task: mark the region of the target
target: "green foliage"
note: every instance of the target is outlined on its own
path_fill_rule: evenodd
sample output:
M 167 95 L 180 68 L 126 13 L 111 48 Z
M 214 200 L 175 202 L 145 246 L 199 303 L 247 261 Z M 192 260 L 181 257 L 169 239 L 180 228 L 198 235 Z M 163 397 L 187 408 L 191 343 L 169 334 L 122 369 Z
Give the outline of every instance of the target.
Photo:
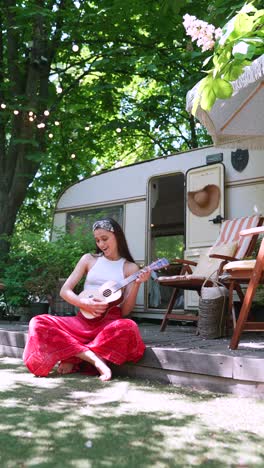
M 0 77 L 0 102 L 7 105 L 6 109 L 0 109 L 0 144 L 7 152 L 8 170 L 4 177 L 14 176 L 13 180 L 8 181 L 8 186 L 14 188 L 14 193 L 7 193 L 5 200 L 13 199 L 17 230 L 27 229 L 42 232 L 50 228 L 53 207 L 59 194 L 68 186 L 83 178 L 118 165 L 124 165 L 205 144 L 211 141 L 204 129 L 199 129 L 195 140 L 190 118 L 185 109 L 185 94 L 199 77 L 199 57 L 191 57 L 186 51 L 186 43 L 180 19 L 186 8 L 198 8 L 198 2 L 166 0 L 129 1 L 103 0 L 99 2 L 60 2 L 52 0 L 26 2 L 18 0 L 15 7 L 15 16 L 10 9 L 9 2 L 4 2 L 3 8 L 2 29 L 9 34 L 3 34 L 2 51 L 3 60 Z M 0 218 L 0 231 L 11 233 L 11 228 L 4 226 Z M 11 43 L 15 52 L 13 59 L 7 54 Z M 36 116 L 32 122 L 28 122 L 28 114 L 31 110 Z M 72 49 L 73 43 L 80 48 L 76 53 Z M 37 124 L 45 122 L 45 128 L 39 129 Z M 199 9 L 207 3 L 203 0 L 199 4 Z M 43 114 L 46 108 L 50 113 L 48 117 Z M 33 75 L 33 79 L 27 83 L 27 77 Z M 20 111 L 19 115 L 12 114 L 15 109 Z M 57 92 L 58 87 L 62 88 L 62 93 Z
M 6 293 L 7 301 L 10 306 L 23 306 L 33 301 L 46 299 L 54 294 L 57 288 L 60 279 L 68 277 L 71 272 L 82 255 L 87 252 L 91 252 L 95 250 L 94 239 L 92 233 L 86 232 L 81 228 L 76 230 L 74 234 L 67 234 L 57 233 L 57 239 L 52 242 L 42 238 L 39 234 L 33 233 L 25 233 L 13 236 L 11 242 L 11 248 L 7 262 L 3 267 L 3 281 L 6 287 Z
M 182 16 L 187 13 L 198 15 L 202 14 L 224 17 L 239 6 L 242 1 L 216 0 L 209 3 L 204 0 L 129 0 L 102 0 L 98 2 L 60 0 L 27 1 L 19 0 L 15 2 L 2 2 L 1 14 L 2 40 L 0 46 L 1 65 L 0 82 L 0 104 L 5 103 L 8 107 L 0 109 L 0 164 L 4 183 L 0 183 L 0 233 L 12 234 L 15 221 L 17 233 L 26 230 L 43 233 L 50 229 L 53 209 L 59 195 L 65 188 L 81 179 L 111 168 L 212 143 L 204 127 L 197 128 L 194 121 L 185 110 L 185 98 L 187 91 L 201 78 L 200 65 L 201 53 L 190 48 L 182 26 Z M 34 112 L 34 121 L 29 121 L 29 112 Z M 79 50 L 74 52 L 72 48 L 73 44 L 78 46 Z M 45 128 L 39 128 L 38 123 L 45 123 Z M 19 108 L 19 115 L 12 113 Z M 48 108 L 49 116 L 43 114 Z
M 169 236 L 161 237 L 154 238 L 154 258 L 161 258 L 165 257 L 171 261 L 176 258 L 183 258 L 184 250 L 184 239 L 182 235 L 177 235 L 173 236 Z
M 223 35 L 220 40 L 216 42 L 213 55 L 209 58 L 213 63 L 213 68 L 206 72 L 207 76 L 202 80 L 199 89 L 200 95 L 194 104 L 193 110 L 194 116 L 199 104 L 205 111 L 210 111 L 217 99 L 227 99 L 231 97 L 233 90 L 231 82 L 237 79 L 243 72 L 245 66 L 250 65 L 252 61 L 264 53 L 264 43 L 263 39 L 264 35 L 264 9 L 257 10 L 252 3 L 244 6 L 222 29 Z

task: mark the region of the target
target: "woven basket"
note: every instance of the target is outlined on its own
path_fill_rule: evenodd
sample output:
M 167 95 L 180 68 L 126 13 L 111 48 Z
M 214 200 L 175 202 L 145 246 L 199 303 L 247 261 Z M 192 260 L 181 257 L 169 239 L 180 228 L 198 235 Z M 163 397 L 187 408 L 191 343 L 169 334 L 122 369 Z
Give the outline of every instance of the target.
M 228 304 L 227 297 L 227 289 L 222 284 L 215 280 L 207 278 L 203 284 L 201 291 L 201 296 L 199 300 L 198 330 L 197 334 L 206 339 L 211 339 L 223 337 L 226 335 L 226 321 Z M 213 286 L 209 288 L 204 288 L 207 281 L 213 282 Z M 210 296 L 213 298 L 203 298 Z

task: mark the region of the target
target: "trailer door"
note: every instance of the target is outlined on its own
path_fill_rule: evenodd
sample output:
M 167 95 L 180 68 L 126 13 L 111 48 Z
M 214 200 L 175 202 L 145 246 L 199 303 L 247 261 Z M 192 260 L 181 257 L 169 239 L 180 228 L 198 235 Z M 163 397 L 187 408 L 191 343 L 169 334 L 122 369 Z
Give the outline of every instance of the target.
M 221 226 L 221 221 L 224 217 L 224 202 L 225 198 L 224 193 L 224 165 L 220 163 L 217 164 L 204 166 L 192 169 L 187 172 L 186 177 L 185 203 L 186 211 L 186 238 L 185 236 L 186 248 L 184 255 L 187 260 L 198 261 L 200 253 L 207 250 L 207 248 L 213 245 L 219 234 Z M 184 290 L 184 309 L 198 309 L 198 294 L 194 291 L 190 291 Z M 208 186 L 213 186 L 213 189 L 208 190 Z M 213 204 L 210 197 L 214 197 Z
M 200 249 L 211 246 L 215 241 L 218 236 L 221 226 L 221 221 L 224 217 L 224 165 L 220 163 L 209 165 L 196 168 L 189 170 L 186 175 L 186 189 L 185 193 L 186 219 L 186 252 L 195 249 Z

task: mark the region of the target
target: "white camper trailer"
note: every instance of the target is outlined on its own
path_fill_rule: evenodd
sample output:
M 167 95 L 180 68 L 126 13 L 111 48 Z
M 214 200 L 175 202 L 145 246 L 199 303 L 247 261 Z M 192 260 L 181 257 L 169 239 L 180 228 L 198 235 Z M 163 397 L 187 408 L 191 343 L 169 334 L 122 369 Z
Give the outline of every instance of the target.
M 54 216 L 54 227 L 69 229 L 76 219 L 89 223 L 89 218 L 108 216 L 113 217 L 122 225 L 132 254 L 139 265 L 147 265 L 161 256 L 170 260 L 181 254 L 187 259 L 196 260 L 201 252 L 213 244 L 218 235 L 222 219 L 230 219 L 247 215 L 264 213 L 264 151 L 251 150 L 245 151 L 207 147 L 138 163 L 104 172 L 80 181 L 66 189 L 58 199 Z M 161 318 L 167 305 L 171 291 L 166 290 L 170 288 L 160 287 L 152 278 L 148 284 L 142 285 L 133 316 L 151 318 Z M 220 189 L 220 198 L 216 208 L 209 215 L 198 216 L 188 207 L 188 194 L 202 189 L 208 185 L 217 185 Z M 176 303 L 176 308 L 196 309 L 198 302 L 197 294 L 192 292 L 184 292 L 184 303 Z M 163 269 L 160 274 L 166 274 Z

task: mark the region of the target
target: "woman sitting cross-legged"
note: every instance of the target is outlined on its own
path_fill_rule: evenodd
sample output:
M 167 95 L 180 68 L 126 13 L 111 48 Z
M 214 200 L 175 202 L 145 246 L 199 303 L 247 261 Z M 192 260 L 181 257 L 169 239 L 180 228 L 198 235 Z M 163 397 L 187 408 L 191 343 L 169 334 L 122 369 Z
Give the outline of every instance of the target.
M 139 270 L 131 255 L 122 229 L 118 223 L 109 217 L 93 224 L 93 232 L 98 253 L 83 255 L 61 289 L 61 297 L 71 304 L 79 308 L 77 315 L 72 317 L 62 317 L 45 314 L 34 317 L 30 320 L 28 337 L 23 356 L 24 362 L 30 371 L 37 376 L 47 376 L 54 366 L 59 362 L 58 373 L 63 374 L 85 370 L 85 363 L 92 370 L 100 374 L 100 379 L 106 381 L 111 379 L 111 370 L 108 363 L 120 365 L 128 361 L 137 362 L 144 354 L 145 346 L 140 335 L 138 327 L 134 321 L 125 317 L 133 310 L 140 284 L 150 279 L 150 272 L 148 268 L 136 274 Z M 135 274 L 136 279 L 125 287 L 123 291 L 123 301 L 118 305 L 114 305 L 106 299 L 95 293 L 105 283 L 111 280 L 116 283 L 120 283 L 130 276 Z M 84 292 L 79 295 L 74 293 L 74 288 L 85 274 Z

